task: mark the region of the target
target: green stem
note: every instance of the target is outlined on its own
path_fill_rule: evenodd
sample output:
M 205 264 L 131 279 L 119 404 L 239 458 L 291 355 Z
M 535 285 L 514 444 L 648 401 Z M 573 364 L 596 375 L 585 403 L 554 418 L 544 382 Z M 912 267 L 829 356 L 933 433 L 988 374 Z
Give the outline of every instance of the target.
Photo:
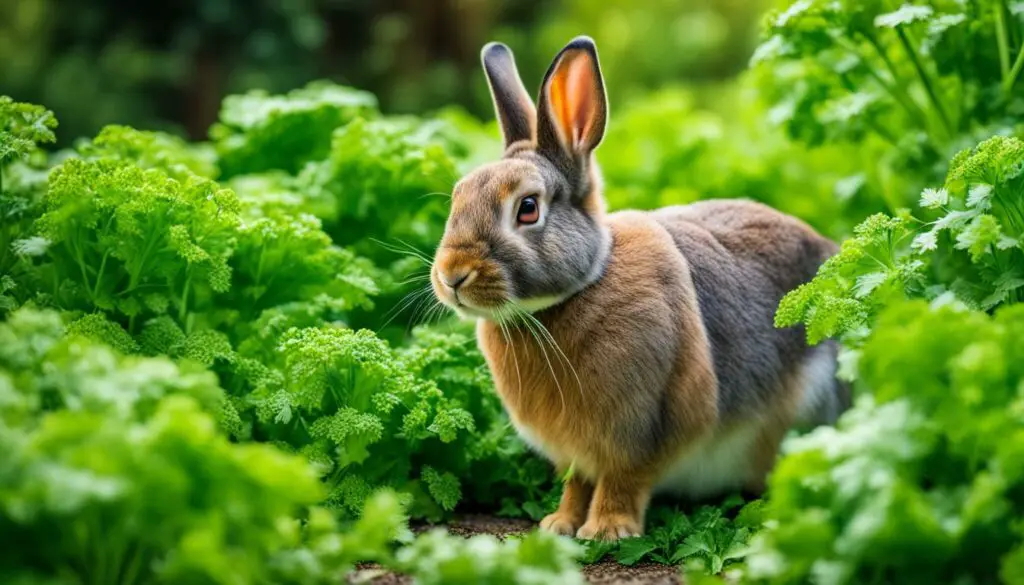
M 1024 45 L 1022 45 L 1012 66 L 1009 72 L 1005 77 L 1003 81 L 1002 87 L 1004 95 L 1008 98 L 1024 66 Z
M 138 575 L 142 564 L 142 548 L 140 544 L 136 543 L 132 546 L 133 551 L 129 560 L 125 567 L 121 580 L 121 585 L 134 585 L 138 579 Z
M 884 127 L 879 125 L 876 119 L 872 118 L 867 118 L 867 122 L 874 132 L 876 133 L 893 146 L 898 146 L 898 141 L 890 131 Z M 854 84 L 847 75 L 843 73 L 838 73 L 842 85 L 850 92 L 854 94 L 857 90 Z
M 106 263 L 110 254 L 110 250 L 107 250 L 104 254 L 102 258 L 101 263 L 97 275 L 96 281 L 92 293 L 94 299 L 98 296 L 98 290 L 100 286 L 105 270 Z
M 109 557 L 105 554 L 106 550 L 106 538 L 100 538 L 100 535 L 109 536 L 103 528 L 103 524 L 102 520 L 99 516 L 100 512 L 90 513 L 87 523 L 93 527 L 88 532 L 92 535 L 89 539 L 89 545 L 92 550 L 93 561 L 90 570 L 94 585 L 102 585 L 110 582 L 108 577 L 109 567 Z
M 1004 12 L 1004 8 L 1001 2 L 994 3 L 994 12 L 995 28 L 1000 64 L 1001 75 L 1004 81 L 1007 77 L 1010 68 L 1009 61 L 1009 49 L 1008 45 L 1006 24 Z
M 80 249 L 75 243 L 68 243 L 72 249 L 73 255 L 80 269 L 83 280 L 83 283 L 85 290 L 91 292 L 92 288 L 88 276 L 85 261 Z M 93 302 L 96 300 L 92 297 Z
M 266 247 L 265 245 L 261 247 L 260 252 L 255 280 L 255 286 L 259 287 L 262 276 Z
M 926 117 L 918 104 L 906 90 L 901 80 L 898 70 L 889 57 L 885 49 L 873 35 L 863 34 L 861 36 L 870 44 L 886 66 L 893 78 L 892 85 L 887 81 L 872 67 L 867 67 L 866 71 L 873 78 L 903 107 L 914 121 L 923 129 L 927 129 L 928 125 Z
M 994 197 L 1000 204 L 1004 211 L 1005 219 L 1009 222 L 1010 226 L 1014 230 L 1013 237 L 1019 237 L 1024 230 L 1024 210 L 1017 206 L 1013 198 L 1009 197 L 1003 198 L 999 189 L 996 189 Z
M 949 138 L 954 135 L 954 129 L 948 117 L 944 106 L 942 102 L 935 91 L 930 77 L 924 68 L 903 27 L 898 27 L 896 30 L 899 38 L 911 61 L 923 85 L 926 92 L 936 109 Z
M 188 297 L 192 275 L 191 270 L 187 270 L 187 276 L 180 303 L 178 319 L 179 317 L 179 322 L 184 327 L 186 326 L 186 322 Z
M 7 262 L 8 255 L 10 254 L 11 243 L 10 238 L 4 237 L 7 234 L 0 234 L 0 245 L 3 249 L 0 249 L 0 274 L 6 271 L 5 267 Z M 12 266 L 15 264 L 12 261 Z
M 153 239 L 148 240 L 143 253 L 136 265 L 136 269 L 131 271 L 129 283 L 127 288 L 119 293 L 119 296 L 134 291 L 137 286 L 140 279 L 149 254 L 156 240 Z

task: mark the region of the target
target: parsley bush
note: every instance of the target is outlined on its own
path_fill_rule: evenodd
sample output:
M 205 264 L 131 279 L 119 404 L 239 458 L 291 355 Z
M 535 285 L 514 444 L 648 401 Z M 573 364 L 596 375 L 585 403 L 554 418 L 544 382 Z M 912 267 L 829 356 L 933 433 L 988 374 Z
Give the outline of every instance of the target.
M 1021 579 L 1021 497 L 1024 444 L 1021 421 L 1024 314 L 1020 305 L 1004 307 L 993 315 L 949 306 L 936 309 L 919 300 L 893 303 L 882 312 L 864 344 L 859 364 L 860 383 L 870 390 L 835 428 L 820 429 L 789 443 L 789 451 L 772 478 L 769 509 L 770 527 L 758 536 L 748 562 L 749 576 L 758 583 L 802 583 L 808 580 L 847 583 L 871 581 L 921 583 L 941 581 L 988 582 L 998 577 L 1012 584 Z
M 422 188 L 449 190 L 457 160 L 470 152 L 442 122 L 382 118 L 368 95 L 335 86 L 315 85 L 282 98 L 251 94 L 228 100 L 211 144 L 190 144 L 168 135 L 113 126 L 72 150 L 47 157 L 38 146 L 53 140 L 51 112 L 4 98 L 2 111 L 4 242 L 0 300 L 0 439 L 7 457 L 0 473 L 0 526 L 19 543 L 0 557 L 3 581 L 295 583 L 338 582 L 356 561 L 377 560 L 430 582 L 450 554 L 471 556 L 483 566 L 508 558 L 484 572 L 505 579 L 574 577 L 576 550 L 548 534 L 459 551 L 459 538 L 435 535 L 411 541 L 405 518 L 442 520 L 458 505 L 489 505 L 515 515 L 543 515 L 554 494 L 549 473 L 514 440 L 480 356 L 465 333 L 420 328 L 398 347 L 353 323 L 383 324 L 374 304 L 387 292 L 404 293 L 398 280 L 413 264 L 370 240 L 375 231 L 346 232 L 347 222 L 386 217 L 372 206 L 352 217 L 349 197 L 362 193 L 376 204 L 407 215 L 386 225 L 421 244 L 437 236 L 443 209 L 436 200 L 416 199 Z M 302 133 L 303 152 L 277 138 Z M 473 488 L 462 487 L 475 468 Z M 446 578 L 462 575 L 458 562 Z M 272 185 L 282 197 L 264 196 Z

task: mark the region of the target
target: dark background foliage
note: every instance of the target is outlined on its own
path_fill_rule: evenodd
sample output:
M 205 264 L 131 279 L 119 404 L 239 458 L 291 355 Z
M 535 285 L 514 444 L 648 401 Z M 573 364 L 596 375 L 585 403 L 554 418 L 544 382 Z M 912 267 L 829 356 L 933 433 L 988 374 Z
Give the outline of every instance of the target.
M 419 113 L 457 103 L 478 116 L 490 116 L 490 106 L 478 63 L 479 48 L 489 40 L 502 40 L 513 46 L 527 85 L 533 90 L 554 52 L 572 36 L 586 33 L 598 39 L 612 100 L 618 101 L 667 83 L 697 84 L 731 77 L 745 67 L 754 45 L 764 0 L 609 0 L 517 0 L 185 0 L 178 2 L 134 2 L 127 0 L 1 0 L 0 13 L 0 93 L 49 106 L 61 121 L 60 144 L 96 133 L 104 124 L 116 123 L 170 131 L 203 140 L 225 95 L 258 88 L 281 93 L 322 77 L 370 91 L 379 97 L 384 112 Z

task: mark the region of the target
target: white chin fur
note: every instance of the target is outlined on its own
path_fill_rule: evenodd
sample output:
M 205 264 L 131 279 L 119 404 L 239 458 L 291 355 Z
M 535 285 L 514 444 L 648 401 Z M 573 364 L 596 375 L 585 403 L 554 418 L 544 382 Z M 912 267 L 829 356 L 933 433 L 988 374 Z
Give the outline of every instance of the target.
M 457 306 L 448 305 L 462 318 L 468 320 L 485 319 L 495 321 L 501 320 L 502 316 L 507 318 L 510 313 L 501 309 L 481 308 L 464 304 Z M 556 305 L 565 300 L 566 296 L 545 296 L 527 299 L 519 299 L 508 301 L 506 305 L 514 305 L 519 309 L 531 314 L 538 312 Z
M 556 305 L 565 300 L 565 296 L 546 296 L 527 299 L 518 299 L 514 301 L 516 305 L 530 313 L 538 312 Z

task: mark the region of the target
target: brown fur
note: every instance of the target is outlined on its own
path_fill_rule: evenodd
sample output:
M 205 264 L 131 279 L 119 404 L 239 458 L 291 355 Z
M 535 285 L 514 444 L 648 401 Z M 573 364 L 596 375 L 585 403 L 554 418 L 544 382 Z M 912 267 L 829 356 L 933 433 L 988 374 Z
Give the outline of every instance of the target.
M 581 528 L 580 503 L 590 491 L 587 486 L 595 483 L 587 528 L 580 535 L 613 537 L 639 533 L 653 478 L 662 467 L 707 434 L 736 423 L 719 417 L 717 385 L 689 267 L 668 232 L 647 213 L 621 212 L 606 217 L 615 242 L 603 279 L 564 303 L 536 315 L 564 354 L 564 358 L 553 348 L 537 342 L 526 329 L 517 328 L 504 332 L 494 321 L 478 321 L 478 338 L 504 403 L 517 428 L 524 429 L 559 468 L 575 464 L 578 476 L 568 487 L 560 509 L 543 523 L 560 533 Z M 643 441 L 631 441 L 629 435 L 634 422 L 631 400 L 605 373 L 632 357 L 622 343 L 647 323 L 676 323 L 680 339 L 666 381 L 663 419 L 669 422 L 655 449 L 649 451 Z M 793 369 L 765 412 L 760 413 L 761 429 L 755 450 L 750 455 L 756 478 L 746 487 L 753 491 L 763 490 L 763 479 L 773 466 L 779 443 L 794 421 L 802 380 Z M 779 243 L 772 232 L 788 233 L 795 227 L 810 237 L 814 233 L 773 211 L 758 233 L 737 236 L 734 243 L 758 254 L 769 254 Z M 763 213 L 760 206 L 749 208 Z

